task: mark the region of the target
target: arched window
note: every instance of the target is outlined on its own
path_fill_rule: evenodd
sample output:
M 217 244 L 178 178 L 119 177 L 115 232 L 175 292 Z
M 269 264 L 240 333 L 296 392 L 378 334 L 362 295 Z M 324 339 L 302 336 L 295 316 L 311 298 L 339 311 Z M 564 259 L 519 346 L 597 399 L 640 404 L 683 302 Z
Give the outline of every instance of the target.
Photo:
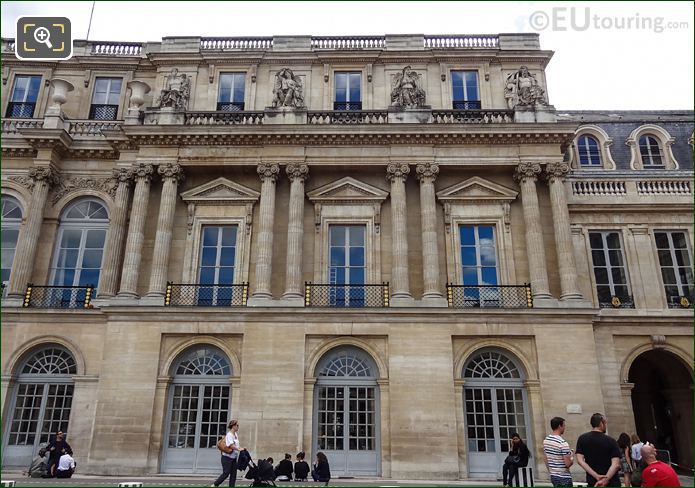
M 31 460 L 42 443 L 47 443 L 54 433 L 60 430 L 68 435 L 70 414 L 74 387 L 72 378 L 77 372 L 76 362 L 72 354 L 60 345 L 49 345 L 34 352 L 25 359 L 18 369 L 17 383 L 12 403 L 12 413 L 3 460 L 4 465 L 27 465 Z
M 592 166 L 601 167 L 602 165 L 600 149 L 597 139 L 589 135 L 581 135 L 577 142 L 577 147 L 581 166 L 591 167 Z
M 23 215 L 21 207 L 18 201 L 14 197 L 2 195 L 2 219 L 1 232 L 2 236 L 1 253 L 1 278 L 3 286 L 3 297 L 10 278 L 11 271 Z
M 659 168 L 664 167 L 662 154 L 660 145 L 656 137 L 649 135 L 642 135 L 639 140 L 639 148 L 640 154 L 644 168 Z
M 54 262 L 51 272 L 52 276 L 51 283 L 55 286 L 82 286 L 91 285 L 98 287 L 102 263 L 105 240 L 109 222 L 107 211 L 103 203 L 95 199 L 85 199 L 75 202 L 66 209 L 61 216 Z
M 342 351 L 328 362 L 319 372 L 319 376 L 332 377 L 372 377 L 371 367 L 362 359 L 353 355 L 348 351 Z
M 464 378 L 493 378 L 497 379 L 502 378 L 521 378 L 518 368 L 511 359 L 499 352 L 491 351 L 486 351 L 475 356 L 466 366 L 464 373 Z

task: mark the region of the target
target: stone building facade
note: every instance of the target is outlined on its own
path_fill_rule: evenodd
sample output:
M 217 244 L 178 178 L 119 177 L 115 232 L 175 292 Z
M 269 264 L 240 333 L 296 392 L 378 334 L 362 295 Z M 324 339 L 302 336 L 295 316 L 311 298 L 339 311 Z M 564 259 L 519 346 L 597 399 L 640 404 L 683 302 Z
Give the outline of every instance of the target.
M 545 477 L 540 445 L 552 416 L 565 416 L 572 445 L 594 411 L 607 413 L 610 433 L 635 432 L 667 449 L 680 465 L 692 461 L 693 112 L 562 112 L 551 105 L 544 70 L 552 56 L 532 33 L 485 36 L 394 35 L 366 37 L 171 38 L 148 44 L 76 41 L 72 60 L 49 63 L 16 60 L 11 39 L 3 39 L 2 200 L 3 215 L 2 418 L 3 466 L 24 466 L 55 429 L 65 430 L 83 472 L 106 474 L 216 471 L 220 460 L 214 445 L 228 418 L 239 418 L 241 441 L 256 457 L 325 450 L 334 475 L 427 479 L 497 478 L 511 432 L 520 432 L 532 449 L 532 466 Z

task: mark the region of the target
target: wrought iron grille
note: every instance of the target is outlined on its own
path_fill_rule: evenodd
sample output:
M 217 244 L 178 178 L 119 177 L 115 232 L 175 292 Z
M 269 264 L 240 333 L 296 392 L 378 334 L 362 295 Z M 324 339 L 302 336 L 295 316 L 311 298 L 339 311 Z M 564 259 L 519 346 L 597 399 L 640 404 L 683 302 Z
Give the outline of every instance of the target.
M 92 104 L 90 108 L 89 119 L 94 120 L 117 120 L 118 105 Z
M 339 102 L 335 101 L 333 109 L 336 110 L 362 110 L 362 102 Z
M 97 291 L 93 285 L 75 286 L 39 286 L 29 283 L 27 287 L 24 298 L 23 307 L 35 308 L 60 309 L 92 308 L 91 300 L 96 297 Z
M 389 307 L 390 298 L 389 289 L 389 283 L 375 284 L 314 284 L 308 281 L 305 285 L 305 307 L 312 307 L 337 308 L 376 308 Z
M 18 102 L 9 102 L 7 108 L 6 117 L 11 118 L 32 118 L 34 113 L 36 103 Z
M 695 297 L 691 295 L 692 296 L 667 296 L 668 302 L 668 308 L 693 308 L 693 304 L 695 300 Z
M 481 109 L 481 100 L 458 101 L 454 100 L 453 103 L 453 110 L 476 110 Z
M 232 112 L 244 111 L 244 102 L 217 102 L 217 111 Z
M 165 295 L 165 306 L 209 307 L 243 307 L 247 305 L 248 291 L 248 283 L 226 285 L 204 284 L 176 284 L 168 282 Z
M 518 285 L 461 285 L 447 284 L 447 300 L 450 308 L 533 308 L 533 302 L 530 284 Z
M 612 296 L 610 301 L 606 302 L 599 302 L 599 308 L 627 308 L 634 309 L 635 307 L 633 296 L 629 295 L 622 295 L 618 296 Z

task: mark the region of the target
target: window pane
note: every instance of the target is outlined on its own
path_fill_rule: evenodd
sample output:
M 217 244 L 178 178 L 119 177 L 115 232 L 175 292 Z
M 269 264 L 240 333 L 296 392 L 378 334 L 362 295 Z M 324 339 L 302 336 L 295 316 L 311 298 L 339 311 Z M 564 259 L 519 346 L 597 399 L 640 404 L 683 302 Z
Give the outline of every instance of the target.
M 219 277 L 218 284 L 233 284 L 234 280 L 233 277 L 234 271 L 234 267 L 221 267 L 219 270 Z
M 350 268 L 350 284 L 365 284 L 365 277 L 364 268 Z
M 245 74 L 241 73 L 236 73 L 234 77 L 233 95 L 232 102 L 244 102 L 245 84 Z
M 79 248 L 81 237 L 82 232 L 79 230 L 68 230 L 66 229 L 63 233 L 63 235 L 61 243 L 61 247 L 66 248 Z
M 345 226 L 330 226 L 330 245 L 333 246 L 340 245 L 344 245 L 345 241 Z
M 102 252 L 99 248 L 99 250 L 85 250 L 83 255 L 82 268 L 100 268 L 102 259 Z
M 203 227 L 203 246 L 216 246 L 218 239 L 218 227 Z
M 204 267 L 200 269 L 200 277 L 199 279 L 201 284 L 215 284 L 215 268 L 211 267 Z
M 25 76 L 16 76 L 14 86 L 12 97 L 12 102 L 24 102 L 27 94 L 28 87 L 29 81 L 29 77 Z
M 15 248 L 17 242 L 19 230 L 15 229 L 2 228 L 1 237 L 2 243 L 2 247 L 3 251 L 10 248 Z
M 233 266 L 235 263 L 235 247 L 222 247 L 220 253 L 220 266 Z
M 31 76 L 30 78 L 26 100 L 26 102 L 33 103 L 37 101 L 40 88 L 41 76 Z
M 233 79 L 231 74 L 227 73 L 220 75 L 219 89 L 219 93 L 218 102 L 231 102 L 232 87 L 232 83 Z
M 481 265 L 486 266 L 496 266 L 496 262 L 495 249 L 494 247 L 485 246 L 481 246 L 480 251 Z
M 482 269 L 482 281 L 483 279 L 482 285 L 496 285 L 497 281 L 496 268 L 490 268 L 486 267 Z
M 478 276 L 476 268 L 463 268 L 463 285 L 478 285 Z
M 106 230 L 88 230 L 87 233 L 86 244 L 84 245 L 88 248 L 99 248 L 99 249 L 103 248 L 105 242 Z
M 461 248 L 462 262 L 463 266 L 474 266 L 478 265 L 477 260 L 475 247 L 471 246 L 466 246 Z
M 236 242 L 236 236 L 237 226 L 226 226 L 222 228 L 222 243 L 221 241 L 222 246 L 235 246 Z
M 460 226 L 460 233 L 461 245 L 475 245 L 475 241 L 474 228 L 473 226 Z

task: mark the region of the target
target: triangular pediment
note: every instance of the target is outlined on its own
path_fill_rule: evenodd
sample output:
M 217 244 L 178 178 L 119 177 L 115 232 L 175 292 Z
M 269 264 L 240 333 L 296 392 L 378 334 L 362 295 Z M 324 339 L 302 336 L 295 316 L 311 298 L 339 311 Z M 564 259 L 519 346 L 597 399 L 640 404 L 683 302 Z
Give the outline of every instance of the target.
M 475 176 L 457 184 L 437 192 L 438 199 L 444 201 L 462 200 L 491 201 L 511 201 L 517 198 L 518 192 L 509 188 L 481 177 Z
M 361 201 L 368 202 L 382 202 L 387 198 L 388 192 L 358 180 L 351 177 L 345 177 L 338 180 L 313 190 L 307 193 L 308 198 L 314 202 L 346 202 L 344 201 L 357 202 Z
M 260 193 L 254 190 L 229 180 L 223 177 L 221 177 L 181 193 L 181 197 L 185 202 L 202 204 L 206 203 L 223 202 L 252 203 L 257 201 L 260 197 Z

